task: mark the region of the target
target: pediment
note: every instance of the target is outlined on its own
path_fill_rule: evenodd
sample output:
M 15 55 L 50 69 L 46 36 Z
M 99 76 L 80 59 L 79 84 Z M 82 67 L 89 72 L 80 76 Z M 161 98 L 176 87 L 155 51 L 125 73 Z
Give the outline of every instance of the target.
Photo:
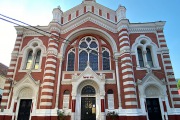
M 109 20 L 104 19 L 101 17 L 94 14 L 90 12 L 88 12 L 70 21 L 65 24 L 62 25 L 62 29 L 61 33 L 64 34 L 78 27 L 79 26 L 80 26 L 89 21 L 90 22 L 91 22 L 99 26 L 100 27 L 102 27 L 108 30 L 109 31 L 114 32 L 112 33 L 117 33 L 116 24 Z
M 23 85 L 23 84 L 27 84 L 36 85 L 36 86 L 40 84 L 40 80 L 36 81 L 32 76 L 31 73 L 27 73 L 20 81 L 14 81 L 14 84 L 12 85 L 16 86 Z
M 141 85 L 149 83 L 157 83 L 162 85 L 166 84 L 165 79 L 161 79 L 161 80 L 151 72 L 147 73 L 145 77 L 141 80 L 138 80 L 137 83 L 139 85 Z
M 73 81 L 76 81 L 81 80 L 79 81 L 84 80 L 96 80 L 100 81 L 104 80 L 105 82 L 105 76 L 103 74 L 101 75 L 96 74 L 91 68 L 90 66 L 87 66 L 85 70 L 78 76 L 79 75 L 73 75 L 72 77 Z

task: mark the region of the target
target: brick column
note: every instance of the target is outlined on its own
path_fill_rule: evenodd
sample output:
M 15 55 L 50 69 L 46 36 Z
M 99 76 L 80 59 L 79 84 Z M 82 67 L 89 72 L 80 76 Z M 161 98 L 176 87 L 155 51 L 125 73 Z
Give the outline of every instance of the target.
M 172 107 L 179 108 L 180 106 L 180 95 L 178 93 L 177 87 L 176 83 L 177 85 L 175 78 L 174 79 L 174 74 L 171 62 L 169 53 L 169 49 L 168 49 L 164 35 L 163 30 L 158 30 L 157 33 L 158 40 L 159 44 L 159 46 L 162 50 L 162 58 L 165 72 L 166 78 L 168 85 L 167 84 L 168 88 L 169 95 L 168 95 L 171 102 L 170 101 L 170 106 Z
M 12 92 L 11 92 L 14 75 L 15 74 L 15 70 L 18 60 L 18 55 L 21 45 L 23 37 L 23 32 L 21 31 L 17 31 L 17 36 L 13 51 L 12 50 L 11 59 L 10 65 L 9 67 L 6 78 L 7 78 L 5 82 L 3 94 L 1 105 L 2 107 L 3 105 L 5 109 L 9 109 L 10 108 L 10 104 L 11 100 Z
M 130 52 L 130 42 L 127 28 L 128 27 L 124 26 L 120 29 L 119 34 L 119 41 L 120 55 L 119 62 L 121 70 L 120 71 L 122 82 L 121 81 L 123 88 L 124 96 L 124 100 L 125 104 L 124 104 L 127 109 L 137 108 L 138 104 L 137 99 L 136 90 L 134 76 L 132 62 L 132 60 Z
M 105 97 L 103 96 L 101 96 L 101 120 L 105 120 Z
M 58 30 L 56 27 L 55 29 L 53 28 L 54 29 L 50 32 L 53 34 L 49 39 L 47 54 L 45 68 L 43 81 L 42 86 L 41 98 L 40 107 L 42 109 L 51 109 L 53 104 L 53 99 L 55 98 L 54 96 L 55 84 L 54 86 L 55 80 L 56 68 L 57 62 L 58 46 L 58 40 L 57 42 L 59 35 Z M 56 36 L 58 37 L 55 37 Z M 57 40 L 54 40 L 55 39 Z
M 75 97 L 72 97 L 72 101 L 71 105 L 73 105 L 71 107 L 72 111 L 71 116 L 71 120 L 75 120 L 75 113 L 76 105 L 76 101 Z

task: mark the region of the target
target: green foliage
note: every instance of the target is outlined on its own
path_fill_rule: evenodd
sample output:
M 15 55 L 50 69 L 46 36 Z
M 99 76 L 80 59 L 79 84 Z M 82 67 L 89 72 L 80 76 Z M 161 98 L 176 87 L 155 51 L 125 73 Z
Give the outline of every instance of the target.
M 65 116 L 64 111 L 57 110 L 58 120 L 65 120 Z
M 180 80 L 178 80 L 177 87 L 179 90 L 180 88 Z
M 111 120 L 115 120 L 118 116 L 118 115 L 115 111 L 111 112 L 108 111 L 107 116 L 110 117 Z

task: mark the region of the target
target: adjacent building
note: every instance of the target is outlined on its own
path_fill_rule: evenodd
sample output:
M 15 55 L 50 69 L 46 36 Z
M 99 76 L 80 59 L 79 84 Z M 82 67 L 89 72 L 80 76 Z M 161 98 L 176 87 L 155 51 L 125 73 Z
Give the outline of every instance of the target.
M 11 62 L 7 74 L 1 106 L 5 109 L 0 114 L 0 120 L 29 120 L 57 120 L 57 111 L 62 111 L 66 119 L 77 120 L 104 120 L 109 119 L 109 113 L 117 114 L 119 120 L 180 120 L 180 96 L 178 95 L 176 83 L 168 49 L 163 30 L 166 22 L 162 21 L 143 23 L 131 23 L 126 16 L 126 8 L 120 5 L 116 11 L 97 3 L 96 0 L 83 0 L 82 3 L 64 12 L 59 7 L 53 9 L 53 17 L 48 26 L 37 26 L 33 27 L 27 26 L 30 30 L 20 26 L 16 26 L 17 36 L 13 51 L 12 52 Z
M 0 64 L 0 103 L 1 103 L 3 91 L 4 90 L 4 86 L 6 78 L 8 67 L 5 65 L 1 63 Z

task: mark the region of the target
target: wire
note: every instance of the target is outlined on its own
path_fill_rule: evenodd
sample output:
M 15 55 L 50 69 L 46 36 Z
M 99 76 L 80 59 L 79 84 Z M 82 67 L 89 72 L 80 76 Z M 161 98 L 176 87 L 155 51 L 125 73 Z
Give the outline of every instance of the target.
M 21 21 L 7 16 L 2 14 L 0 14 L 0 16 L 2 16 L 6 18 L 10 19 L 14 21 L 19 22 L 23 24 L 28 25 L 28 26 L 33 28 L 44 32 L 48 34 L 52 35 L 56 37 L 58 37 L 69 42 L 70 42 L 70 40 L 63 38 L 59 36 L 57 36 L 51 33 L 38 28 L 30 25 L 26 23 Z M 43 35 L 48 36 L 44 34 L 36 31 L 27 27 L 21 25 L 17 23 L 15 23 L 11 21 L 7 20 L 3 18 L 0 18 L 1 19 L 8 22 L 12 23 L 16 25 L 18 25 L 27 29 L 31 30 L 40 34 Z M 49 37 L 51 38 L 54 40 L 64 43 L 70 46 L 74 46 L 72 47 L 77 48 L 82 50 L 84 50 L 79 47 L 81 46 L 77 47 L 72 45 L 68 43 L 61 40 L 54 39 L 55 38 Z M 103 54 L 101 53 L 100 53 L 97 51 L 98 54 L 96 54 L 92 52 L 91 54 L 93 54 L 99 56 L 101 55 L 105 60 L 106 59 L 110 59 L 114 61 L 115 60 L 117 59 L 115 59 L 111 56 L 108 57 L 110 58 L 104 57 L 100 54 Z
M 42 35 L 46 36 L 48 35 L 45 35 L 48 34 L 51 35 L 53 35 L 51 36 L 48 36 L 50 38 L 56 41 L 61 42 L 70 46 L 75 47 L 73 48 L 78 48 L 80 50 L 85 50 L 81 48 L 80 49 L 80 44 L 79 47 L 72 45 L 69 43 L 67 43 L 71 41 L 69 40 L 64 38 L 56 35 L 49 32 L 36 27 L 32 26 L 31 25 L 21 21 L 7 16 L 2 14 L 0 14 L 0 16 L 2 16 L 11 20 L 24 24 L 28 26 L 30 26 L 28 27 L 23 26 L 19 24 L 8 20 L 0 17 L 0 19 L 13 24 L 20 26 L 29 30 L 33 31 Z M 98 56 L 102 55 L 100 56 L 104 59 L 110 59 L 114 61 L 117 61 L 118 63 L 122 63 L 125 61 L 119 61 L 112 56 L 107 57 L 103 57 L 102 53 L 101 53 L 97 51 L 95 51 L 99 54 L 97 54 L 93 52 L 90 53 Z M 62 39 L 63 39 L 63 41 L 59 39 L 52 38 L 52 37 L 53 36 L 57 37 L 58 37 Z M 45 34 L 43 34 L 43 33 L 36 31 L 37 30 L 44 32 L 45 33 L 47 33 Z M 166 73 L 155 71 L 152 72 L 162 73 L 164 74 Z M 132 67 L 141 68 L 142 68 L 142 67 L 132 66 L 131 64 Z M 33 29 L 30 28 L 29 27 L 33 27 L 31 28 L 35 28 Z M 64 41 L 65 39 L 66 41 L 66 42 Z M 147 68 L 145 67 L 143 67 L 143 68 Z M 90 49 L 93 51 L 91 48 Z M 37 29 L 35 30 L 34 29 Z

